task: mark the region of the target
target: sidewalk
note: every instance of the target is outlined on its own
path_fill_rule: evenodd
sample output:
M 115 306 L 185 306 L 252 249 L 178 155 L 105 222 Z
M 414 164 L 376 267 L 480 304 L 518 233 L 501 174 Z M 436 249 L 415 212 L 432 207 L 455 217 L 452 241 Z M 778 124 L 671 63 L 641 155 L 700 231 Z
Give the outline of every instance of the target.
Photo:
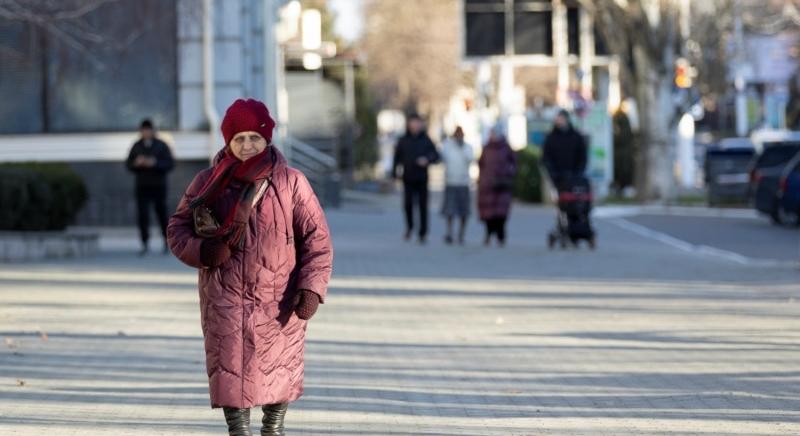
M 604 218 L 598 218 L 599 250 L 547 251 L 544 235 L 553 218 L 550 209 L 516 206 L 510 224 L 511 244 L 503 248 L 481 246 L 481 230 L 473 219 L 466 247 L 443 245 L 441 220 L 432 215 L 432 234 L 428 246 L 403 242 L 398 197 L 350 199 L 343 209 L 328 212 L 335 238 L 336 264 L 328 301 L 309 325 L 305 396 L 289 408 L 287 435 L 600 435 L 683 434 L 800 435 L 800 274 L 793 269 L 753 267 L 687 253 L 623 229 Z M 167 255 L 135 256 L 135 233 L 130 229 L 108 235 L 105 255 L 89 261 L 0 266 L 0 334 L 5 340 L 0 356 L 0 435 L 172 435 L 225 434 L 221 411 L 209 409 L 194 272 Z

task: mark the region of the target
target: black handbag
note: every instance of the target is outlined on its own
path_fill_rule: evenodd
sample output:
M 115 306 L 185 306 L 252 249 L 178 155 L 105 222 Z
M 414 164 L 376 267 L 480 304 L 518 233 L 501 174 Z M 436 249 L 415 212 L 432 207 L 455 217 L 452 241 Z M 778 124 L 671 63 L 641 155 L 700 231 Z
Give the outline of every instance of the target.
M 220 226 L 218 221 L 213 215 L 212 211 L 206 205 L 202 205 L 193 209 L 193 216 L 194 232 L 198 237 L 207 238 L 211 238 L 216 237 Z M 251 204 L 255 206 L 264 194 L 270 182 L 268 179 L 261 182 L 255 195 Z

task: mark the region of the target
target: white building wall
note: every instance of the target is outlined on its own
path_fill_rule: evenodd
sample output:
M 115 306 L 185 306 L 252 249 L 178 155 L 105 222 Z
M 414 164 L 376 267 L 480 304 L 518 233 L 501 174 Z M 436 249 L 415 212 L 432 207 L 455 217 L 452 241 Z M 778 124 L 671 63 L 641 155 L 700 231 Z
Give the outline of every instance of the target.
M 214 49 L 215 65 L 215 106 L 220 116 L 235 99 L 245 97 L 265 99 L 264 53 L 264 11 L 265 3 L 271 3 L 263 0 L 215 0 L 214 18 L 215 45 Z M 204 129 L 207 125 L 203 109 L 202 77 L 202 19 L 199 0 L 179 0 L 179 10 L 188 12 L 178 14 L 179 20 L 178 46 L 179 60 L 179 125 L 182 130 Z

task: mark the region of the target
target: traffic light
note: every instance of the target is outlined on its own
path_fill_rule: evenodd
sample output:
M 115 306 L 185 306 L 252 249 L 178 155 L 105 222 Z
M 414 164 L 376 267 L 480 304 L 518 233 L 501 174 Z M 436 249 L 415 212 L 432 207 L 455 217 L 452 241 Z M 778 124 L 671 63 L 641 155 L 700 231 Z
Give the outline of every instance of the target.
M 679 88 L 686 89 L 692 87 L 693 79 L 696 75 L 696 71 L 685 58 L 679 58 L 675 64 L 675 72 L 674 83 Z

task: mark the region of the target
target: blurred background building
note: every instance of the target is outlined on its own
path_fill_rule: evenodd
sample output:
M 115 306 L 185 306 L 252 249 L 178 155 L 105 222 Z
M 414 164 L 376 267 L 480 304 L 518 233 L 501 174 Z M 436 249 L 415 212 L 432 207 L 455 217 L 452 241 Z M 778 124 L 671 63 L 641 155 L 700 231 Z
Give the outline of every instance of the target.
M 283 45 L 300 36 L 303 17 L 298 3 L 281 0 L 119 0 L 111 1 L 65 1 L 55 7 L 45 2 L 27 1 L 11 2 L 7 8 L 20 16 L 0 19 L 0 95 L 5 102 L 0 108 L 0 162 L 47 161 L 69 162 L 85 179 L 89 192 L 89 202 L 77 219 L 80 224 L 130 224 L 134 223 L 133 181 L 122 165 L 143 118 L 152 118 L 161 137 L 169 143 L 179 164 L 170 176 L 170 207 L 174 207 L 192 177 L 223 144 L 217 126 L 227 106 L 237 98 L 252 97 L 264 100 L 281 123 L 276 141 L 289 156 L 296 158 L 323 191 L 337 169 L 334 160 L 288 134 L 314 137 L 320 149 L 331 152 L 339 121 L 331 108 L 343 106 L 343 92 L 340 86 L 317 83 L 314 92 L 323 96 L 311 111 L 295 111 L 299 123 L 287 131 L 290 105 L 285 90 L 287 86 L 302 92 L 311 86 L 301 79 L 284 77 Z M 302 119 L 313 119 L 314 128 Z M 327 199 L 335 201 L 335 189 Z
M 670 0 L 659 9 L 638 8 L 639 0 L 622 3 L 612 0 L 74 0 L 9 0 L 0 6 L 0 93 L 5 103 L 0 108 L 0 162 L 67 161 L 84 176 L 91 196 L 78 221 L 83 224 L 132 224 L 132 180 L 121 166 L 142 118 L 152 118 L 179 161 L 171 179 L 172 206 L 192 176 L 222 144 L 216 126 L 226 107 L 237 97 L 254 97 L 266 101 L 280 123 L 276 142 L 296 166 L 307 173 L 326 204 L 336 204 L 341 187 L 385 186 L 395 142 L 405 128 L 405 113 L 422 113 L 435 141 L 462 125 L 469 143 L 482 144 L 491 125 L 501 124 L 514 148 L 535 158 L 558 108 L 567 108 L 591 144 L 589 173 L 599 196 L 637 197 L 642 201 L 673 201 L 682 196 L 701 196 L 710 180 L 704 172 L 706 150 L 721 144 L 748 144 L 755 154 L 766 144 L 793 138 L 800 123 L 800 83 L 797 72 L 799 6 L 791 0 Z M 748 141 L 722 141 L 733 136 Z

